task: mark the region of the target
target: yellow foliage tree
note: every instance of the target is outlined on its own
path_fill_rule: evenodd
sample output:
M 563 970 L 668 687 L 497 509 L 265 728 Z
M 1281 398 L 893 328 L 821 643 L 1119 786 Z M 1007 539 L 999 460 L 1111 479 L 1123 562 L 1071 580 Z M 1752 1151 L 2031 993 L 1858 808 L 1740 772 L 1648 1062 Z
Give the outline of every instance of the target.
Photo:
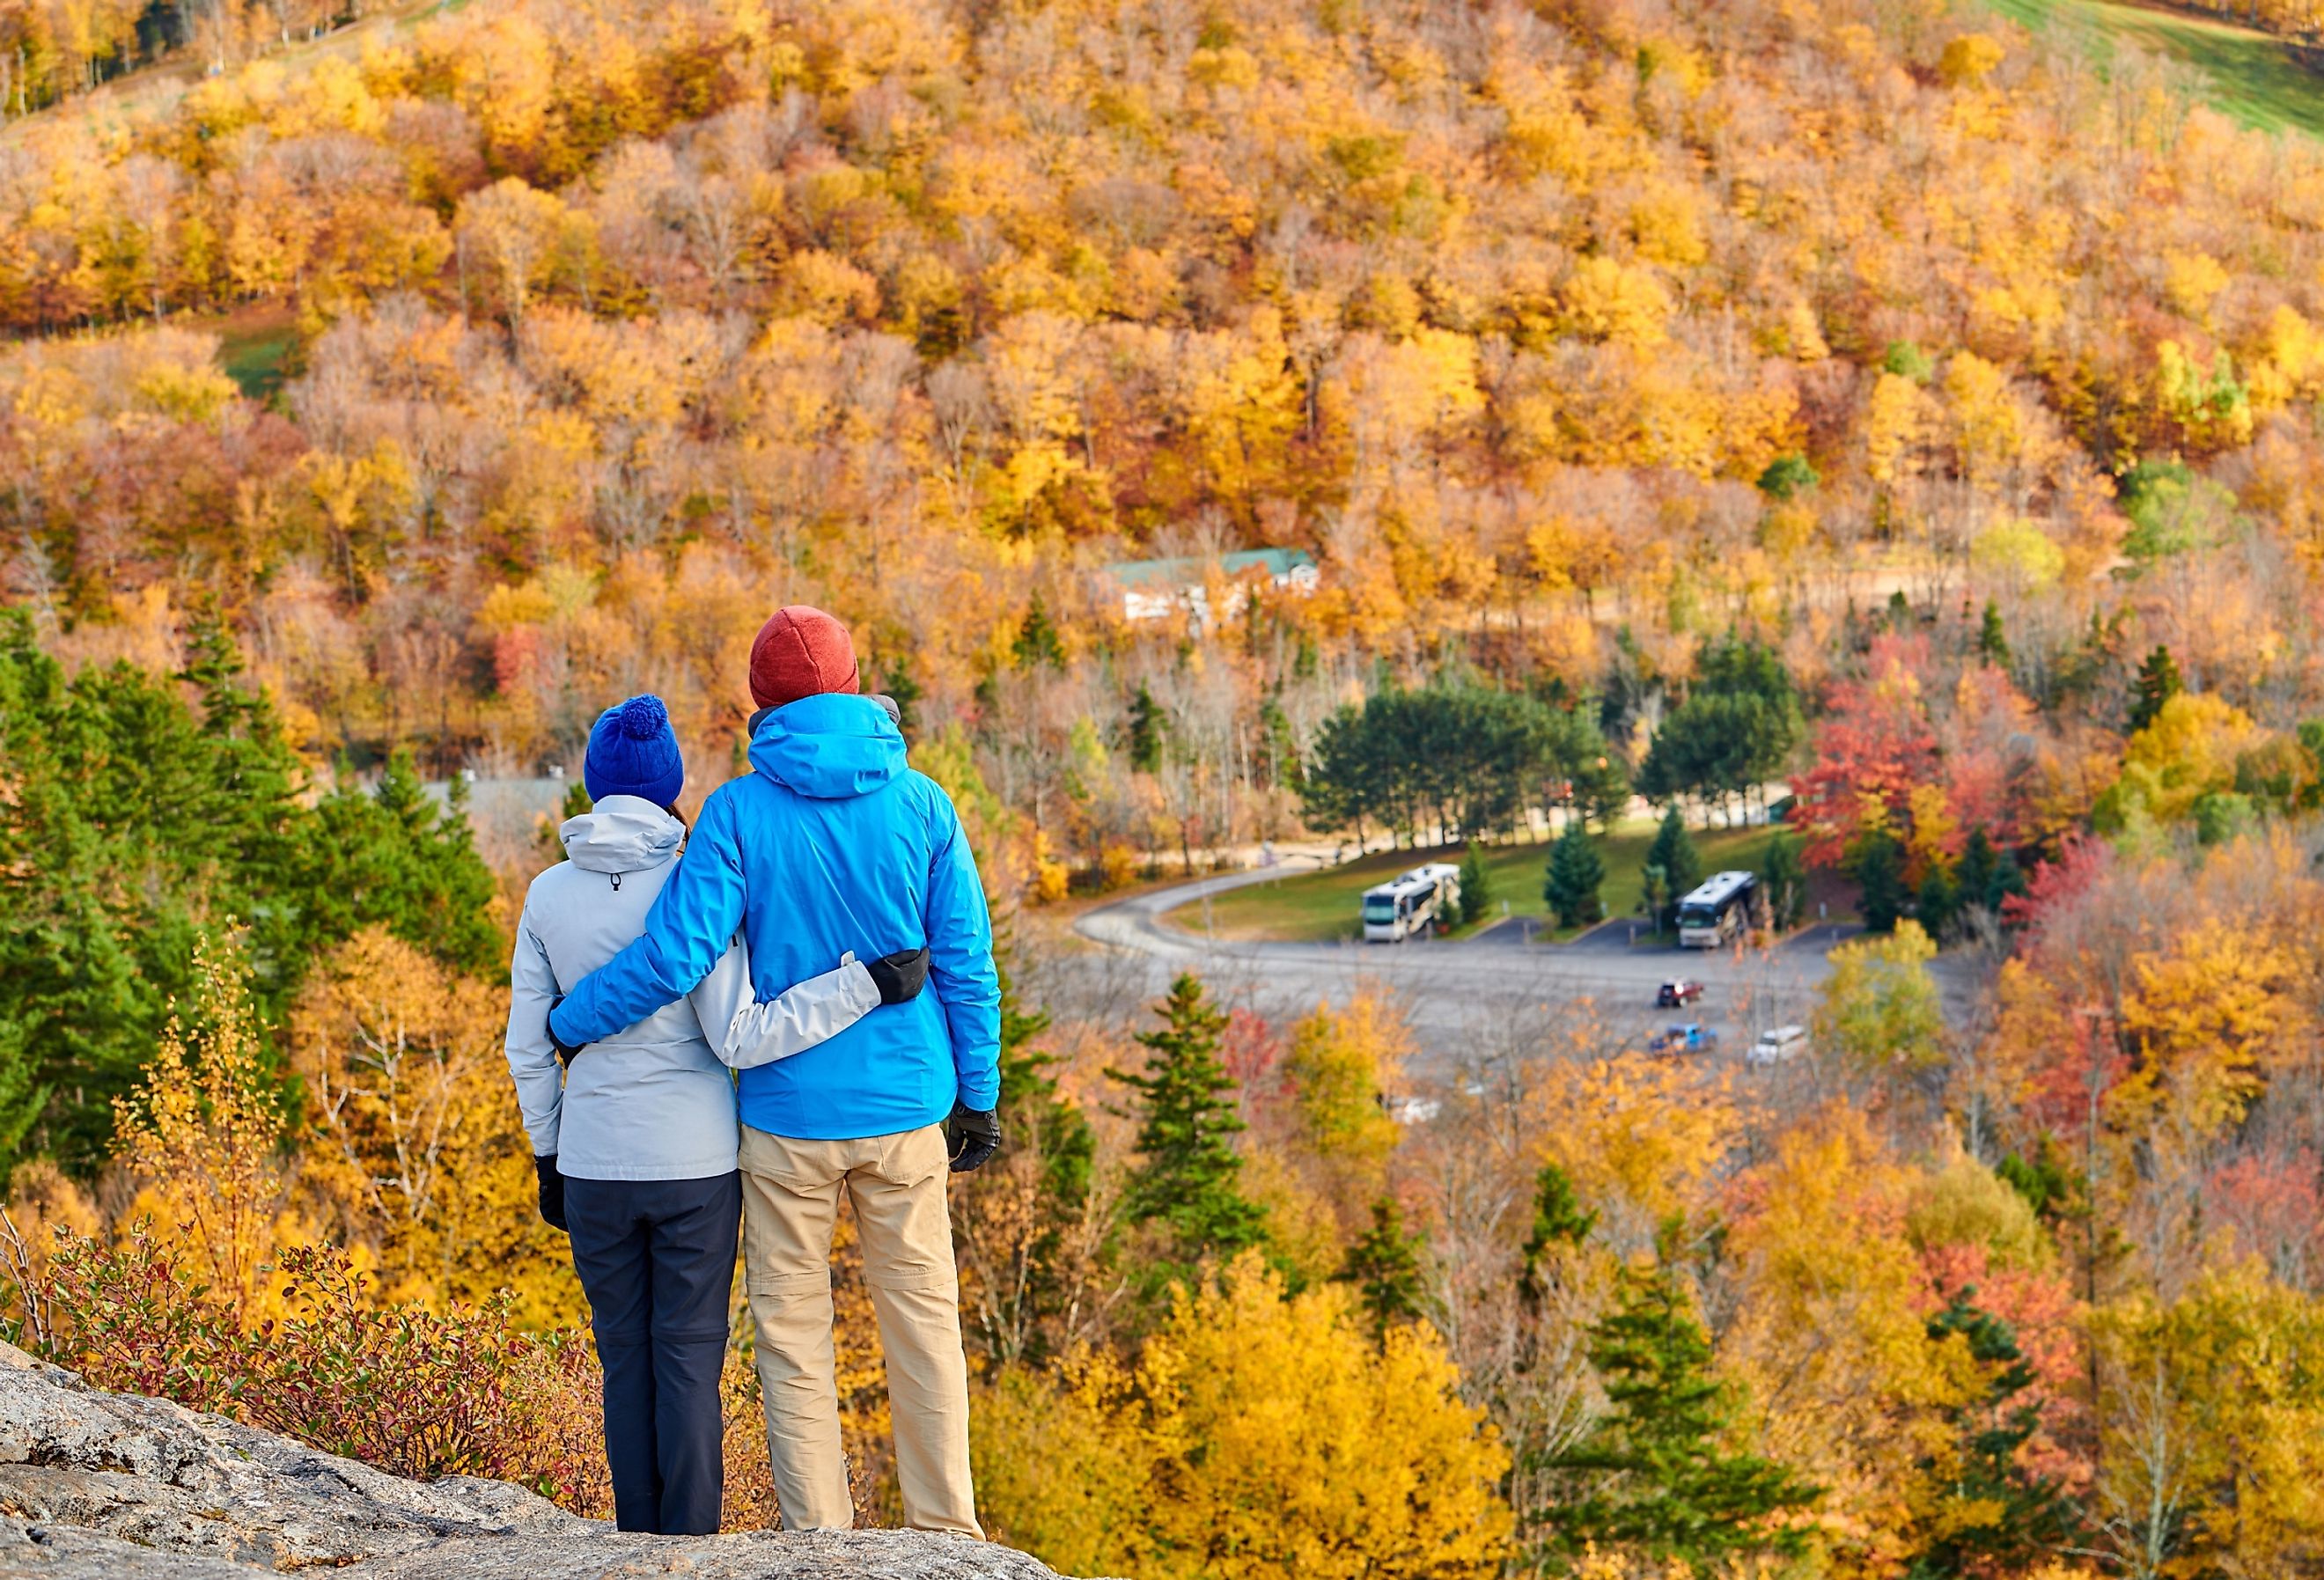
M 196 938 L 191 1004 L 173 1011 L 142 1086 L 132 1097 L 115 1100 L 116 1157 L 138 1188 L 124 1224 L 150 1219 L 156 1237 L 174 1248 L 202 1279 L 210 1294 L 244 1322 L 264 1314 L 266 1269 L 279 1245 L 306 1241 L 288 1210 L 288 1190 L 280 1149 L 284 1120 L 266 1066 L 245 966 L 233 945 L 205 935 Z
M 456 230 L 465 260 L 471 257 L 494 286 L 499 303 L 512 327 L 521 328 L 529 303 L 551 273 L 567 222 L 566 207 L 555 194 L 538 190 L 513 175 L 462 200 Z
M 1760 1451 L 1802 1468 L 1831 1491 L 1828 1507 L 1895 1511 L 1914 1492 L 1915 1449 L 1935 1450 L 1944 1432 L 1931 1412 L 1973 1399 L 1983 1384 L 1960 1340 L 1932 1341 L 1926 1327 L 1925 1274 L 1898 1221 L 1914 1181 L 1861 1113 L 1834 1103 L 1776 1138 L 1772 1161 L 1753 1171 L 1746 1198 L 1755 1205 L 1733 1224 L 1730 1248 L 1747 1294 L 1721 1351 L 1764 1410 Z M 1861 1527 L 1843 1534 L 1871 1549 L 1865 1573 L 1882 1573 L 1881 1550 L 1894 1532 Z
M 1882 373 L 1875 383 L 1867 415 L 1867 470 L 1875 482 L 1894 485 L 1915 470 L 1916 452 L 1930 427 L 1929 398 L 1912 379 L 1892 373 Z
M 531 1209 L 535 1174 L 508 1082 L 500 1031 L 506 1021 L 506 989 L 459 975 L 382 929 L 372 928 L 333 950 L 296 1006 L 290 1029 L 293 1064 L 304 1085 L 309 1141 L 304 1183 L 346 1223 L 348 1239 L 376 1243 L 387 1298 L 405 1300 L 477 1299 L 503 1286 L 516 1289 L 526 1315 L 540 1319 L 570 1316 L 576 1302 L 561 1244 Z
M 1626 265 L 1609 257 L 1594 256 L 1580 260 L 1561 292 L 1566 327 L 1572 332 L 1590 338 L 1643 347 L 1657 346 L 1667 337 L 1666 322 L 1674 308 L 1668 291 L 1651 270 Z
M 980 1493 L 995 1530 L 1060 1567 L 1137 1574 L 1153 1580 L 1406 1580 L 1498 1575 L 1513 1522 L 1494 1485 L 1509 1463 L 1492 1428 L 1460 1397 L 1458 1375 L 1432 1328 L 1394 1327 L 1376 1347 L 1344 1289 L 1332 1286 L 1287 1298 L 1281 1280 L 1251 1252 L 1204 1289 L 1181 1294 L 1133 1370 L 1103 1354 L 1078 1356 L 1052 1385 L 1006 1373 L 976 1418 Z
M 1725 1155 L 1740 1113 L 1727 1079 L 1680 1063 L 1628 1058 L 1599 1060 L 1564 1059 L 1545 1066 L 1527 1104 L 1536 1119 L 1539 1160 L 1554 1164 L 1571 1179 L 1582 1200 L 1599 1212 L 1615 1245 L 1627 1252 L 1650 1247 L 1658 1226 L 1674 1217 L 1691 1216 L 1703 1206 L 1715 1167 Z
M 1397 1081 L 1410 1049 L 1409 1031 L 1394 1008 L 1377 989 L 1360 989 L 1342 1012 L 1322 1005 L 1294 1026 L 1284 1063 L 1307 1144 L 1321 1157 L 1377 1166 L 1395 1149 L 1399 1129 L 1385 1112 L 1382 1095 Z
M 2309 1361 L 2324 1343 L 2324 1300 L 2270 1280 L 2255 1262 L 2201 1273 L 2185 1293 L 2168 1302 L 2143 1293 L 2111 1303 L 2089 1319 L 2103 1380 L 2097 1404 L 2104 1445 L 2096 1501 L 2107 1515 L 2106 1532 L 2134 1573 L 2287 1575 L 2301 1572 L 2324 1541 L 2324 1377 Z
M 1812 1020 L 1818 1043 L 1869 1072 L 1914 1075 L 1941 1067 L 1946 1057 L 1940 993 L 1926 967 L 1936 953 L 1935 946 L 1916 920 L 1903 919 L 1890 936 L 1857 939 L 1832 951 L 1833 967 Z
M 2273 1070 L 2288 1064 L 2309 1035 L 2310 1020 L 2301 1004 L 2302 963 L 2282 941 L 2241 921 L 2206 918 L 2176 940 L 2169 952 L 2142 952 L 2133 962 L 2134 987 L 2123 1003 L 2122 1028 L 2141 1050 L 2132 1072 L 2107 1095 L 2108 1118 L 2127 1129 L 2142 1129 L 2166 1110 L 2184 1120 L 2198 1136 L 2211 1136 L 2240 1120 Z
M 1987 480 L 2018 458 L 2024 444 L 2024 423 L 2004 369 L 1964 350 L 1950 358 L 1943 381 L 1945 401 L 1960 473 L 1973 481 Z
M 2168 698 L 2152 722 L 2131 737 L 2126 748 L 2120 781 L 2101 797 L 2093 815 L 2102 828 L 2120 828 L 2139 814 L 2163 825 L 2191 817 L 2203 798 L 2232 790 L 2237 758 L 2263 744 L 2267 735 L 2252 718 L 2214 693 L 2182 693 Z
M 1978 88 L 2003 60 L 2006 52 L 2000 42 L 1984 32 L 1970 32 L 1958 36 L 1948 42 L 1940 58 L 1940 73 L 1950 86 Z

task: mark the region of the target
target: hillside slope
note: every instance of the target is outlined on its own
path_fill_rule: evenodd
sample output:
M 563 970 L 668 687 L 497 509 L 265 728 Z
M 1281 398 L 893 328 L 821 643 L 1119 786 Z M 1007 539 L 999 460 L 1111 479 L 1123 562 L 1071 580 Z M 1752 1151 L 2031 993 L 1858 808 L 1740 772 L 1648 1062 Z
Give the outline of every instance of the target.
M 1955 5 L 1578 0 L 1445 9 L 1256 4 L 1213 14 L 1102 0 L 999 10 L 926 0 L 757 5 L 481 0 L 349 58 L 217 79 L 118 129 L 36 122 L 0 150 L 0 325 L 41 338 L 0 357 L 0 578 L 61 652 L 175 662 L 188 610 L 218 609 L 316 763 L 421 745 L 435 773 L 562 763 L 605 698 L 652 678 L 701 762 L 732 761 L 741 655 L 771 599 L 824 604 L 856 629 L 871 674 L 915 696 L 916 724 L 1041 827 L 1053 867 L 1113 871 L 1195 827 L 1231 845 L 1291 814 L 1289 763 L 1351 694 L 1455 662 L 1630 699 L 1683 682 L 1705 641 L 1731 625 L 1781 631 L 1803 686 L 1830 673 L 1836 624 L 1877 586 L 1949 624 L 1989 602 L 2038 703 L 2068 707 L 2126 681 L 2133 621 L 2234 701 L 2289 716 L 2309 673 L 2304 568 L 2324 550 L 2324 476 L 2307 438 L 2324 383 L 2324 156 L 2235 126 L 2144 56 L 2109 63 Z M 1316 596 L 1262 599 L 1232 635 L 1130 618 L 1107 566 L 1259 545 L 1298 548 L 1319 561 Z M 1141 787 L 1152 752 L 1122 756 L 1141 689 L 1186 773 Z M 205 323 L 235 313 L 231 381 Z M 1654 710 L 1615 700 L 1611 726 L 1651 729 Z
M 2300 48 L 2273 34 L 2159 5 L 2147 6 L 2107 0 L 1988 0 L 1996 11 L 2039 34 L 2052 34 L 2109 68 L 2133 51 L 2148 52 L 2189 67 L 2198 95 L 2240 124 L 2259 130 L 2324 136 L 2324 78 Z

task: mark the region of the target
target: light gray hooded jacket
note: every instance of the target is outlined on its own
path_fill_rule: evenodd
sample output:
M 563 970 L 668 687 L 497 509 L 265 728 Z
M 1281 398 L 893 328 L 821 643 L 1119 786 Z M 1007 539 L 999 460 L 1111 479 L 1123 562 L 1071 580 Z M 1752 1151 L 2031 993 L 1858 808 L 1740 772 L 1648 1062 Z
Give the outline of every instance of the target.
M 559 828 L 568 860 L 538 875 L 530 887 L 516 936 L 506 1050 L 534 1154 L 557 1154 L 558 1172 L 570 1178 L 627 1180 L 700 1178 L 730 1172 L 736 1167 L 737 1118 L 732 1072 L 800 1052 L 844 1030 L 880 1003 L 878 985 L 852 955 L 835 969 L 792 986 L 771 1002 L 755 1001 L 747 952 L 739 939 L 693 993 L 586 1049 L 564 1070 L 547 1030 L 548 1013 L 562 993 L 643 932 L 647 914 L 675 866 L 687 828 L 678 818 L 640 797 L 608 796 Z

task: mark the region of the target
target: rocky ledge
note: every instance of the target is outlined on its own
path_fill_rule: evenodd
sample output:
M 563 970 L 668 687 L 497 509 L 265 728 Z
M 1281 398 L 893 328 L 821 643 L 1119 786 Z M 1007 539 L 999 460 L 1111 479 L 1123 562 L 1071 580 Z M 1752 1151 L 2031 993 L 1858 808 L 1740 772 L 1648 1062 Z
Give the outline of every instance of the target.
M 706 1538 L 640 1537 L 566 1513 L 535 1494 L 508 1483 L 464 1477 L 420 1484 L 169 1401 L 97 1391 L 74 1375 L 0 1344 L 0 1575 L 41 1580 L 245 1580 L 248 1576 L 325 1567 L 360 1580 L 597 1580 L 600 1576 L 670 1575 L 719 1580 L 1056 1580 L 1045 1565 L 1009 1548 L 954 1537 L 900 1531 L 756 1532 Z

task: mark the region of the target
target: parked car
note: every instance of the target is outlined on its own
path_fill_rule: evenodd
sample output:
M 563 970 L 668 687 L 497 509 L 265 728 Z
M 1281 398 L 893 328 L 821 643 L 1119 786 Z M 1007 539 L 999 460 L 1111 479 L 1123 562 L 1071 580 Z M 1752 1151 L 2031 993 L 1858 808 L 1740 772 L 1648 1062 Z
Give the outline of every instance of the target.
M 1705 991 L 1702 984 L 1683 979 L 1661 983 L 1655 1005 L 1659 1008 L 1683 1007 L 1701 998 Z
M 1806 1050 L 1808 1040 L 1806 1030 L 1800 1025 L 1786 1025 L 1771 1029 L 1762 1034 L 1746 1054 L 1746 1064 L 1757 1067 L 1766 1067 L 1794 1058 Z
M 1709 1053 L 1716 1050 L 1720 1040 L 1716 1030 L 1699 1023 L 1681 1023 L 1672 1025 L 1650 1041 L 1647 1050 L 1653 1054 L 1666 1056 Z

